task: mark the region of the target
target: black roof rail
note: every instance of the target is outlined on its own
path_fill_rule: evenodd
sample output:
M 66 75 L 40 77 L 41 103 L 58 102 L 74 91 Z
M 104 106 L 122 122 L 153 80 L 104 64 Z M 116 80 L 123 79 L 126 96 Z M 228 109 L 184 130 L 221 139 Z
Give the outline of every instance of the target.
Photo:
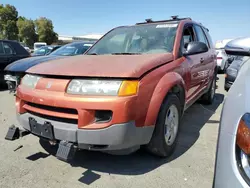
M 178 18 L 178 15 L 174 16 L 171 16 L 172 19 L 167 20 L 163 20 L 153 21 L 150 17 L 149 19 L 145 19 L 146 22 L 144 22 L 136 23 L 136 25 L 146 24 L 150 23 L 154 23 L 169 22 L 177 21 L 186 20 L 193 20 L 189 17 L 185 18 Z

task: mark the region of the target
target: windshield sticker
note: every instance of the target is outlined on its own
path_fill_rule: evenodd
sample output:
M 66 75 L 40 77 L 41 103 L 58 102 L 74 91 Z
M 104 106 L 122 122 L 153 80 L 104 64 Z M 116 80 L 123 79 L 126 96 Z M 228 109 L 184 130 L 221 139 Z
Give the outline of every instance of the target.
M 160 24 L 162 25 L 157 25 L 156 28 L 164 28 L 177 27 L 177 24 Z

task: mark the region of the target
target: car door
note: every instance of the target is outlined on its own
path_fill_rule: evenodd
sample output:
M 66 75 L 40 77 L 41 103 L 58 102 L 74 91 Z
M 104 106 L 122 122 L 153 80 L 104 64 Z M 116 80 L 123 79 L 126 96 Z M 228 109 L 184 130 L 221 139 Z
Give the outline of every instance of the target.
M 194 98 L 201 90 L 203 82 L 201 78 L 200 80 L 200 76 L 199 71 L 201 71 L 201 61 L 200 63 L 201 58 L 200 54 L 196 54 L 194 55 L 190 55 L 185 57 L 184 64 L 186 67 L 186 74 L 185 79 L 186 77 L 187 93 L 187 98 L 188 102 Z M 182 53 L 186 51 L 187 49 L 188 43 L 193 42 L 197 40 L 193 26 L 193 24 L 188 24 L 184 26 L 184 27 L 181 44 L 181 49 Z
M 209 46 L 213 44 L 209 44 L 207 37 L 203 29 L 200 25 L 195 24 L 194 26 L 195 32 L 197 37 L 196 37 L 199 42 L 203 42 L 204 43 L 208 46 L 209 50 L 207 52 L 199 54 L 200 58 L 200 64 L 198 72 L 198 76 L 200 80 L 201 78 L 202 84 L 202 88 L 207 87 L 208 83 L 209 84 L 210 79 L 210 75 L 213 74 L 214 69 L 213 68 L 213 63 L 215 60 L 215 55 L 213 52 L 213 48 L 210 48 L 213 46 Z

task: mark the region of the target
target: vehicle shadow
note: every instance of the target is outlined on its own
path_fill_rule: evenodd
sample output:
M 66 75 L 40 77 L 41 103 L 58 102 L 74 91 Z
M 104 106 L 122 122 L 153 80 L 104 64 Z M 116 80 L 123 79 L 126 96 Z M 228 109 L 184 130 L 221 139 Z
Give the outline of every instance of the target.
M 220 94 L 216 94 L 214 104 L 205 106 L 199 103 L 196 103 L 193 105 L 184 113 L 181 124 L 179 137 L 176 149 L 172 156 L 166 159 L 160 158 L 154 156 L 149 154 L 142 149 L 132 154 L 124 156 L 115 156 L 100 152 L 88 151 L 83 150 L 77 152 L 74 159 L 70 164 L 74 167 L 82 167 L 88 169 L 83 173 L 83 177 L 79 178 L 82 183 L 89 184 L 94 181 L 100 178 L 100 176 L 91 171 L 107 173 L 110 174 L 133 175 L 137 175 L 144 174 L 153 170 L 164 164 L 176 159 L 182 155 L 193 146 L 193 145 L 198 139 L 200 135 L 200 131 L 214 113 L 218 107 L 224 100 L 224 95 Z M 40 140 L 40 143 L 45 150 L 52 155 L 56 155 L 56 150 L 55 146 L 51 147 L 47 142 Z M 209 120 L 213 123 L 219 123 L 219 121 Z

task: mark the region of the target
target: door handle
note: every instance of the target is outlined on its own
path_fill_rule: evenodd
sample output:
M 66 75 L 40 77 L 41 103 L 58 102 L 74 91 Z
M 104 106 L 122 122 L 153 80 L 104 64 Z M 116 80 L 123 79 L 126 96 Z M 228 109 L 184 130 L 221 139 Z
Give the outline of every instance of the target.
M 204 63 L 204 58 L 201 58 L 200 61 L 200 63 Z

